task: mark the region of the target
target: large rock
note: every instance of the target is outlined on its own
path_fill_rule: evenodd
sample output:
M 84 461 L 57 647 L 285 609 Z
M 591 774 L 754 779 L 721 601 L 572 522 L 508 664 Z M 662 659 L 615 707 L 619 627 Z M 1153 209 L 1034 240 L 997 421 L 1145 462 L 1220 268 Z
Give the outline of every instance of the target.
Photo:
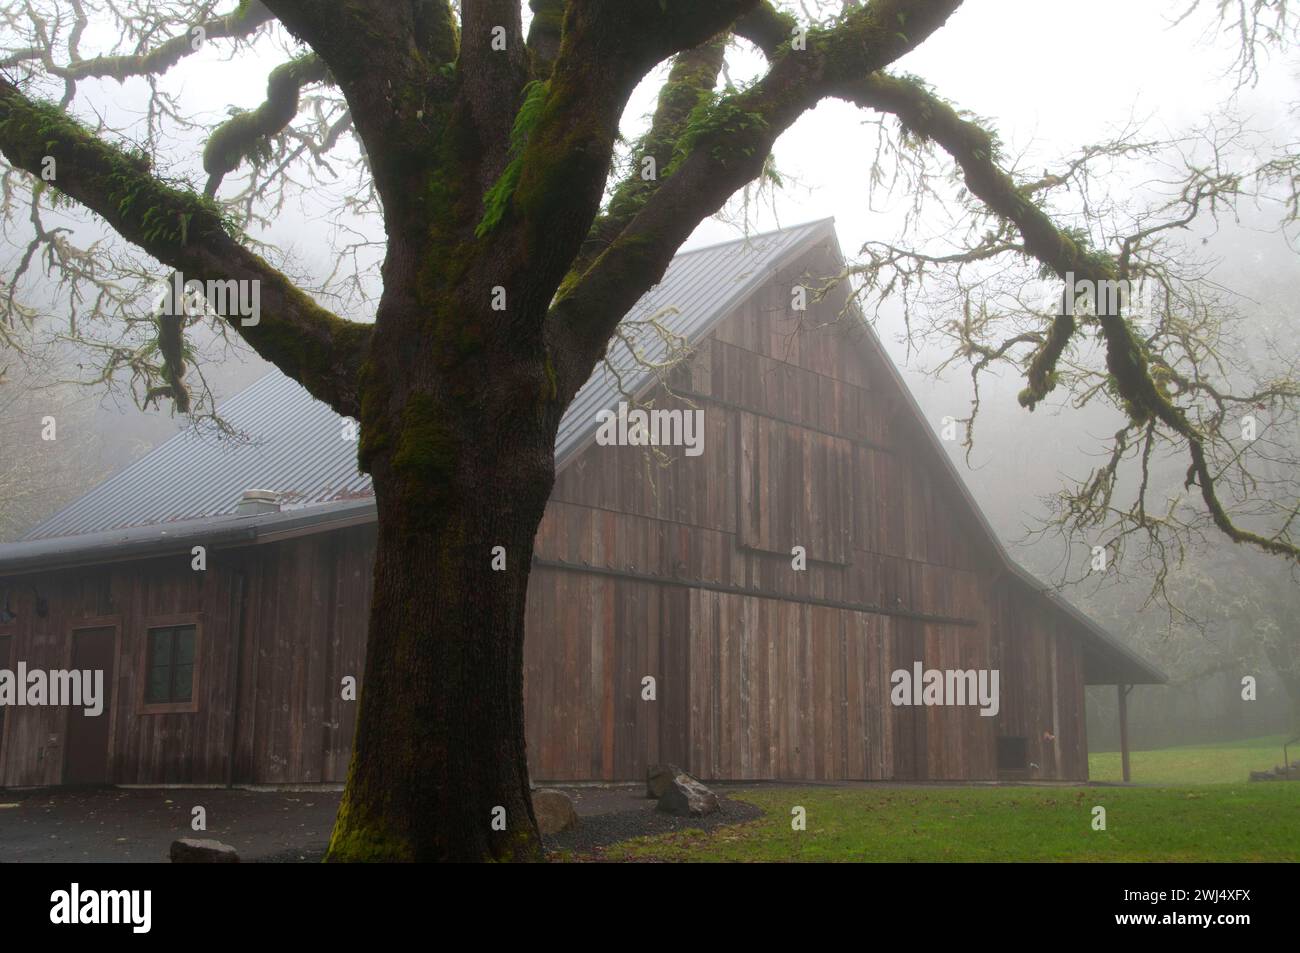
M 671 785 L 675 777 L 685 773 L 675 765 L 665 763 L 652 765 L 647 768 L 647 786 L 646 797 L 657 800 L 661 798 Z
M 717 798 L 712 791 L 695 779 L 684 773 L 679 772 L 674 776 L 664 794 L 658 799 L 657 810 L 678 816 L 703 816 L 717 811 L 719 807 Z
M 540 789 L 532 792 L 532 800 L 535 817 L 541 834 L 550 835 L 568 831 L 578 824 L 578 816 L 569 796 L 563 792 L 552 789 Z
M 239 863 L 239 858 L 235 848 L 215 840 L 182 838 L 172 842 L 170 849 L 170 860 L 174 863 Z

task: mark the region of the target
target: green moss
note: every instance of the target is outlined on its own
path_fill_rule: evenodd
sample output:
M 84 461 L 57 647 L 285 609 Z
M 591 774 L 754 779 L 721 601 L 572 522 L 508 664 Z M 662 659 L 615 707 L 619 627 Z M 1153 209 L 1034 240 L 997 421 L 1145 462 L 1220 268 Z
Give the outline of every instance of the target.
M 587 91 L 570 86 L 558 85 L 553 79 L 538 126 L 547 134 L 531 136 L 514 196 L 515 211 L 537 222 L 551 221 L 561 210 L 567 211 L 575 195 L 582 194 L 590 180 L 594 165 L 598 164 L 602 175 L 607 171 L 609 155 L 603 148 L 617 129 L 606 129 L 600 117 L 587 103 Z M 535 240 L 544 241 L 546 236 L 538 235 Z
M 361 424 L 358 451 L 358 467 L 368 474 L 376 457 L 392 444 L 385 418 L 385 413 L 390 397 L 387 379 L 384 375 L 377 373 L 371 361 L 367 360 L 359 369 L 357 383 L 360 398 L 359 419 Z
M 500 222 L 508 210 L 524 168 L 524 151 L 529 139 L 544 114 L 544 107 L 549 91 L 549 81 L 533 81 L 525 86 L 523 101 L 512 126 L 510 138 L 510 159 L 505 169 L 484 197 L 483 203 L 484 209 L 483 216 L 475 231 L 476 237 L 482 237 L 492 231 Z
M 108 200 L 94 209 L 147 250 L 155 253 L 164 246 L 183 246 L 204 235 L 199 223 L 209 223 L 229 235 L 238 235 L 237 223 L 210 200 L 190 189 L 186 183 L 170 183 L 151 172 L 148 157 L 137 150 L 129 151 L 101 141 L 74 118 L 54 103 L 39 101 L 10 101 L 0 107 L 0 137 L 17 165 L 31 170 L 39 169 L 45 155 L 53 155 L 61 168 L 70 167 L 78 171 L 78 181 L 65 181 L 62 191 L 79 201 Z
M 1061 314 L 1055 318 L 1044 342 L 1034 356 L 1027 373 L 1028 386 L 1021 391 L 1018 398 L 1021 405 L 1031 410 L 1049 394 L 1058 385 L 1057 363 L 1074 335 L 1077 326 L 1073 316 Z
M 400 426 L 395 438 L 392 468 L 405 484 L 404 500 L 412 528 L 426 528 L 439 521 L 452 492 L 454 470 L 459 452 L 460 440 L 446 425 L 437 402 L 427 394 L 413 394 L 402 411 Z
M 702 142 L 707 142 L 712 158 L 724 166 L 738 159 L 752 157 L 757 147 L 757 135 L 768 128 L 769 122 L 762 114 L 745 109 L 735 97 L 720 98 L 708 89 L 701 92 L 699 101 L 691 111 L 677 142 L 672 161 L 664 171 L 665 176 L 671 175 Z
M 345 794 L 336 819 L 325 861 L 334 862 L 373 863 L 378 862 L 413 862 L 416 854 L 407 840 L 372 824 L 362 822 L 351 805 L 349 797 Z
M 453 63 L 457 57 L 460 41 L 459 22 L 448 2 L 424 5 L 433 8 L 432 15 L 435 19 L 428 30 L 421 31 L 427 35 L 432 35 L 436 42 L 431 52 L 436 63 Z
M 203 153 L 203 168 L 211 175 L 221 175 L 234 170 L 245 157 L 260 161 L 270 157 L 271 151 L 269 137 L 284 128 L 297 112 L 301 87 L 309 82 L 319 81 L 328 77 L 322 63 L 314 53 L 306 53 L 271 70 L 268 79 L 266 101 L 254 110 L 236 112 L 212 132 Z
M 472 171 L 477 146 L 463 124 L 452 121 L 441 106 L 433 124 L 443 131 L 433 144 L 422 183 L 414 196 L 420 207 L 418 218 L 427 228 L 416 285 L 416 302 L 429 316 L 434 331 L 449 320 L 449 289 L 460 282 L 476 259 L 478 252 L 476 242 L 462 240 L 465 225 L 475 219 L 479 211 L 478 196 L 472 185 Z
M 205 171 L 212 173 L 216 170 L 233 170 L 247 152 L 251 155 L 257 154 L 260 123 L 256 111 L 242 111 L 234 114 L 212 132 L 204 149 L 202 160 Z

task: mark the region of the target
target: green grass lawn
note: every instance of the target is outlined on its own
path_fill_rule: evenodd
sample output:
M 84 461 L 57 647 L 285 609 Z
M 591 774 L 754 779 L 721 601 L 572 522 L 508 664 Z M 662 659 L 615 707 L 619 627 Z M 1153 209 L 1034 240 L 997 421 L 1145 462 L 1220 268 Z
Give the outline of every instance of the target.
M 707 834 L 694 831 L 633 840 L 609 847 L 603 855 L 612 860 L 735 861 L 1300 861 L 1300 783 L 1258 783 L 1195 788 L 881 787 L 829 788 L 762 787 L 726 793 L 764 808 L 764 818 Z M 797 805 L 806 809 L 807 830 L 791 830 L 791 809 Z M 1092 830 L 1092 807 L 1105 807 L 1107 830 Z
M 1130 752 L 1131 779 L 1133 783 L 1158 785 L 1240 783 L 1247 780 L 1251 771 L 1264 771 L 1282 763 L 1282 746 L 1285 736 L 1280 735 L 1241 741 Z M 1122 775 L 1120 755 L 1117 751 L 1090 754 L 1089 763 L 1090 778 L 1095 781 L 1119 781 Z M 1290 755 L 1293 761 L 1300 760 L 1300 746 L 1293 746 Z
M 728 791 L 728 795 L 764 808 L 764 818 L 707 833 L 693 831 L 633 840 L 608 848 L 602 855 L 610 860 L 739 861 L 1300 861 L 1300 782 L 1246 783 L 1250 770 L 1266 770 L 1280 761 L 1281 737 L 1131 753 L 1133 787 L 892 787 L 877 786 L 797 788 L 772 785 Z M 1089 761 L 1093 780 L 1119 780 L 1119 753 L 1097 753 Z M 807 830 L 793 831 L 791 810 L 797 805 L 806 809 Z M 1106 808 L 1106 831 L 1092 830 L 1093 807 Z

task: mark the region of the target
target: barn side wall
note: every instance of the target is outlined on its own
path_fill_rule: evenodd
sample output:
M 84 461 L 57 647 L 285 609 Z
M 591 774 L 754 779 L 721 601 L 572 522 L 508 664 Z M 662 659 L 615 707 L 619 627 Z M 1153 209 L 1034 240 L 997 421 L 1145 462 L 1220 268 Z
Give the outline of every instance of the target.
M 116 632 L 113 673 L 108 689 L 109 751 L 106 779 L 118 784 L 337 783 L 346 779 L 356 703 L 342 699 L 341 680 L 349 674 L 361 681 L 373 554 L 373 526 L 310 535 L 278 543 L 207 552 L 207 570 L 194 571 L 189 552 L 166 558 L 117 562 L 6 580 L 17 619 L 0 630 L 11 637 L 10 659 L 0 659 L 0 667 L 13 667 L 20 659 L 31 669 L 62 669 L 70 666 L 73 632 L 110 626 Z M 63 783 L 70 713 L 66 707 L 8 708 L 0 748 L 0 786 L 36 786 Z M 143 687 L 146 632 L 151 626 L 192 623 L 198 626 L 193 711 L 156 712 L 145 709 Z M 35 611 L 38 594 L 49 609 L 43 617 Z
M 847 335 L 831 298 L 794 314 L 789 289 L 807 273 L 830 274 L 831 259 L 817 255 L 779 274 L 714 330 L 655 406 L 704 410 L 704 453 L 662 447 L 663 461 L 636 447 L 588 446 L 561 471 L 539 533 L 528 605 L 525 681 L 530 766 L 535 780 L 634 780 L 653 762 L 672 761 L 707 779 L 991 779 L 998 776 L 998 738 L 1023 738 L 1032 777 L 1083 779 L 1087 771 L 1081 643 L 1058 612 L 1002 575 L 979 526 L 952 489 L 878 352 Z M 11 660 L 46 668 L 66 668 L 74 627 L 113 624 L 117 634 L 108 774 L 114 783 L 340 783 L 346 776 L 356 705 L 339 697 L 343 677 L 362 679 L 374 527 L 357 527 L 209 554 L 207 572 L 192 571 L 188 554 L 161 560 L 122 562 L 8 581 L 19 618 L 0 631 L 11 636 Z M 202 625 L 195 711 L 160 714 L 141 712 L 144 632 L 154 622 L 191 618 Z M 0 786 L 58 784 L 63 778 L 66 709 L 9 709 L 0 754 Z M 975 707 L 895 707 L 889 703 L 891 673 L 920 662 L 928 669 L 1000 669 L 1000 712 L 984 718 Z M 50 605 L 46 618 L 36 616 L 29 581 Z M 795 545 L 807 552 L 806 571 L 791 568 Z

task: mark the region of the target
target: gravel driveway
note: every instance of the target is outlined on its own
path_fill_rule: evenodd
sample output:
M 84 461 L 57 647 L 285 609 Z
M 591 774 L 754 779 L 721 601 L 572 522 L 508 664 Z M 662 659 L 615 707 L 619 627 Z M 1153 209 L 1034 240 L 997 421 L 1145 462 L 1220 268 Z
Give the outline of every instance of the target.
M 217 789 L 94 789 L 0 790 L 0 862 L 165 862 L 171 841 L 180 837 L 207 837 L 235 846 L 242 860 L 258 862 L 314 862 L 322 859 L 337 810 L 340 792 L 321 789 L 294 792 Z M 581 822 L 576 830 L 543 839 L 548 850 L 567 856 L 590 854 L 626 838 L 693 827 L 708 830 L 761 816 L 759 808 L 728 798 L 719 790 L 720 812 L 703 818 L 678 818 L 656 812 L 654 801 L 644 797 L 644 786 L 607 786 L 559 787 L 572 797 Z M 192 811 L 198 805 L 206 811 L 206 832 L 191 830 Z

